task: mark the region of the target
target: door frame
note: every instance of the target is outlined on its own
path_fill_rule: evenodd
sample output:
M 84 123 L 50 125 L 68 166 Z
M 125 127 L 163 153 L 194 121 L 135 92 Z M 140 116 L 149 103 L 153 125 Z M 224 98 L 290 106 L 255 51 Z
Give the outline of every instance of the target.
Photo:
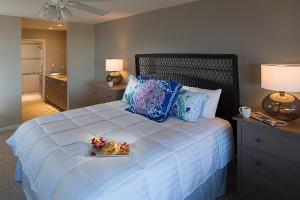
M 42 92 L 41 97 L 44 101 L 45 93 L 45 83 L 46 69 L 45 71 L 46 67 L 46 40 L 44 39 L 22 39 L 21 42 L 21 48 L 22 46 L 22 42 L 25 41 L 31 41 L 42 42 L 43 44 L 44 49 L 43 62 L 44 60 L 43 64 L 42 79 L 42 85 L 43 89 Z M 21 59 L 22 57 L 22 50 L 21 52 Z

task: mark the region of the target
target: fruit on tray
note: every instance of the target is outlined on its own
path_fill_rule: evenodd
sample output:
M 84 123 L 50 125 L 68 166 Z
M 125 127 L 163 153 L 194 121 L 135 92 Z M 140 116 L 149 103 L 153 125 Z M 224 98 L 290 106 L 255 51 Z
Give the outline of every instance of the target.
M 90 155 L 92 156 L 96 156 L 96 152 L 92 151 Z
M 103 148 L 106 142 L 106 139 L 102 137 L 95 137 L 91 139 L 91 143 L 92 147 L 99 150 Z
M 101 137 L 95 137 L 90 140 L 90 144 L 92 148 L 91 152 L 90 153 L 91 156 L 95 156 L 99 153 L 96 152 L 98 152 L 103 155 L 124 155 L 128 155 L 130 151 L 130 144 L 126 143 L 127 142 L 121 143 L 119 143 L 115 141 L 110 141 L 108 142 L 105 138 Z

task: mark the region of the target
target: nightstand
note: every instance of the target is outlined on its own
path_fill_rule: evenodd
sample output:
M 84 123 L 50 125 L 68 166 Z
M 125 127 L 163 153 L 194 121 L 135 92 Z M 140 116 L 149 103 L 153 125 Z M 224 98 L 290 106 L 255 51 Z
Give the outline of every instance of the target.
M 244 119 L 239 115 L 233 118 L 237 121 L 237 151 L 238 185 L 238 191 L 240 192 L 242 199 L 266 199 L 279 200 L 287 199 L 291 200 L 296 199 L 300 199 L 300 119 L 289 122 L 287 126 L 279 128 L 269 126 L 253 119 Z
M 101 82 L 95 83 L 93 86 L 93 104 L 97 104 L 109 102 L 114 101 L 121 100 L 126 87 L 126 85 L 124 84 L 117 85 L 113 87 L 109 87 L 107 86 L 107 82 L 103 81 Z

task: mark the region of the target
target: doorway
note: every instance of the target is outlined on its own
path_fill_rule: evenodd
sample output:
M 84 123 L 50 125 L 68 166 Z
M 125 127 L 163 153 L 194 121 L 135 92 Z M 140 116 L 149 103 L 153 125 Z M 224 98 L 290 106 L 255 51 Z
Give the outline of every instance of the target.
M 22 42 L 22 95 L 22 121 L 24 122 L 31 119 L 39 116 L 51 114 L 59 112 L 58 109 L 44 102 L 45 90 L 45 66 L 46 44 L 45 40 L 35 39 L 23 39 Z

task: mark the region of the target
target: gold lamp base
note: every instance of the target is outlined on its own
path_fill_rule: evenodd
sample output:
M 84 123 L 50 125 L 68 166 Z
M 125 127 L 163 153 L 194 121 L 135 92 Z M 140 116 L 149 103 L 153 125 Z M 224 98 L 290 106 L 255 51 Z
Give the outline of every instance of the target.
M 300 115 L 300 102 L 298 98 L 290 94 L 283 92 L 278 92 L 269 95 L 264 98 L 262 104 L 263 109 L 272 117 L 276 119 L 287 121 L 289 121 L 297 119 Z
M 106 80 L 108 82 L 113 82 L 114 85 L 119 85 L 122 81 L 123 79 L 120 73 L 118 72 L 111 72 L 111 73 L 107 75 Z

